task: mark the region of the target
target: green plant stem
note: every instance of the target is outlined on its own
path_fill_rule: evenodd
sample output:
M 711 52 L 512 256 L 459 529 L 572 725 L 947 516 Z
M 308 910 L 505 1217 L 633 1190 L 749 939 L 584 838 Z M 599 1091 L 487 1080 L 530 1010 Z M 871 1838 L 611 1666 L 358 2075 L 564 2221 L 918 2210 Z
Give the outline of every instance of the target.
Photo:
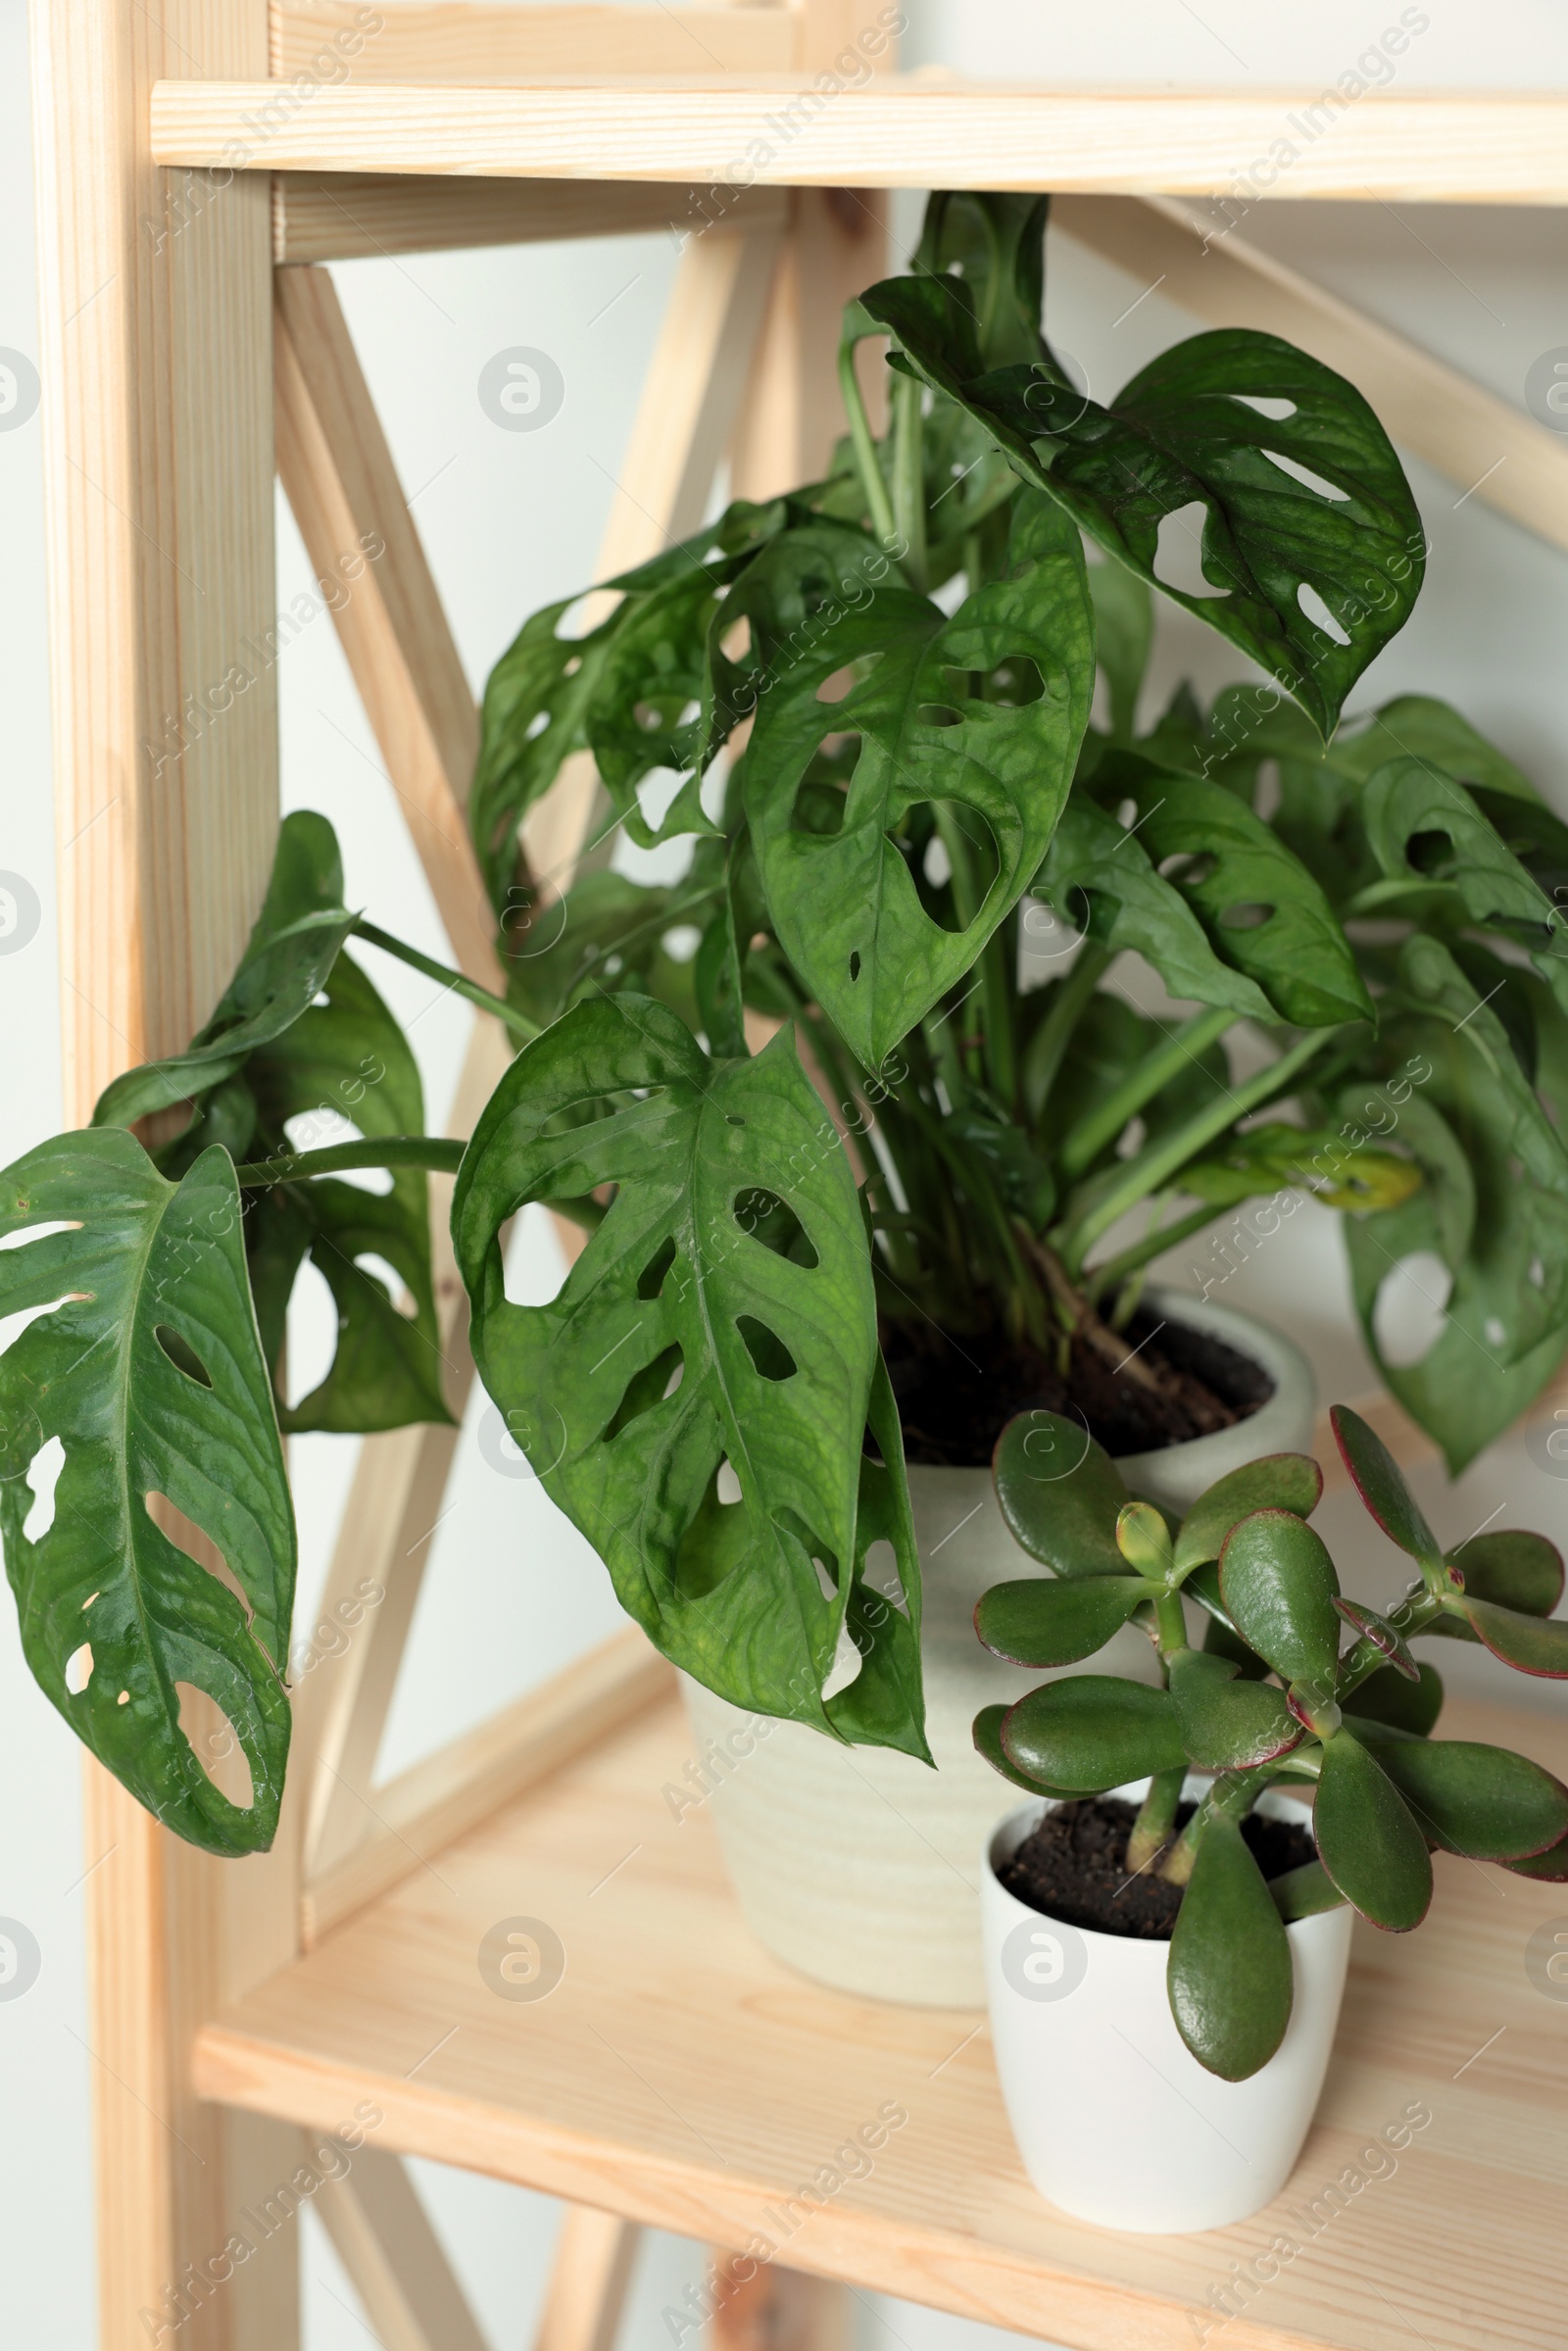
M 1172 1839 L 1186 1772 L 1183 1766 L 1154 1774 L 1129 1837 L 1125 1858 L 1128 1873 L 1135 1875 L 1146 1871 Z
M 1240 1823 L 1267 1783 L 1255 1771 L 1222 1775 L 1197 1809 L 1158 1868 L 1157 1875 L 1170 1884 L 1184 1886 L 1189 1883 L 1203 1831 L 1211 1818 L 1226 1817 Z
M 838 359 L 839 383 L 850 428 L 851 443 L 873 529 L 886 547 L 897 539 L 894 512 L 878 458 L 857 373 L 855 357 L 857 340 L 846 336 L 840 343 Z
M 1057 1153 L 1061 1171 L 1070 1182 L 1077 1179 L 1147 1103 L 1239 1020 L 1240 1015 L 1228 1006 L 1211 1007 L 1186 1021 L 1141 1062 L 1102 1103 L 1070 1128 Z
M 892 490 L 893 517 L 897 536 L 907 543 L 902 565 L 913 585 L 923 592 L 927 585 L 926 514 L 923 473 L 923 387 L 917 378 L 896 374 L 892 391 Z
M 1179 1592 L 1172 1592 L 1160 1594 L 1153 1602 L 1160 1655 L 1167 1673 L 1172 1659 L 1189 1647 L 1182 1604 Z
M 1025 1107 L 1030 1119 L 1038 1123 L 1078 1021 L 1112 957 L 1108 951 L 1084 943 L 1069 974 L 1057 984 L 1054 1001 L 1026 1050 L 1024 1074 Z
M 461 1140 L 423 1136 L 379 1137 L 301 1153 L 281 1153 L 270 1159 L 236 1167 L 236 1180 L 242 1188 L 262 1188 L 347 1171 L 411 1166 L 456 1174 L 466 1145 Z
M 1093 1302 L 1118 1291 L 1128 1278 L 1173 1246 L 1213 1222 L 1219 1213 L 1211 1203 L 1205 1203 L 1169 1226 L 1154 1225 L 1140 1241 L 1112 1257 L 1085 1271 L 1084 1288 Z
M 1340 1031 L 1336 1028 L 1312 1031 L 1242 1086 L 1221 1092 L 1218 1102 L 1135 1157 L 1075 1223 L 1068 1225 L 1061 1247 L 1063 1256 L 1072 1270 L 1079 1270 L 1090 1246 L 1150 1193 L 1161 1187 L 1185 1162 L 1243 1116 L 1282 1093 L 1287 1085 Z
M 485 988 L 404 943 L 362 917 L 355 926 L 357 936 L 436 981 L 496 1017 L 514 1034 L 529 1043 L 543 1034 L 542 1026 Z

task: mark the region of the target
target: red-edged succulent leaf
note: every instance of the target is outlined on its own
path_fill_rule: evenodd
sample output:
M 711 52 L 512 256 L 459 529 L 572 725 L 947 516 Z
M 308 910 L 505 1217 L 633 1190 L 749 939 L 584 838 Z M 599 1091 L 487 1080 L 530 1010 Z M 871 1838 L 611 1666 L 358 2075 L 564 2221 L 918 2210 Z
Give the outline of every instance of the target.
M 1467 1592 L 1445 1602 L 1448 1614 L 1464 1621 L 1494 1655 L 1516 1670 L 1538 1677 L 1568 1678 L 1568 1622 L 1543 1619 L 1479 1599 Z
M 1124 1575 L 1058 1580 L 1043 1577 L 1019 1579 L 993 1587 L 982 1596 L 973 1616 L 980 1641 L 997 1655 L 1026 1666 L 1057 1666 L 1073 1663 L 1098 1651 L 1150 1596 L 1150 1588 L 1138 1576 Z
M 1191 1879 L 1178 1913 L 1167 1969 L 1167 1989 L 1172 2013 L 1185 2044 L 1206 2070 L 1228 2081 L 1241 2081 L 1259 2071 L 1279 2048 L 1290 2020 L 1294 1989 L 1292 1957 L 1283 1920 L 1237 1823 L 1214 1815 L 1203 1825 Z
M 1401 1794 L 1368 1748 L 1351 1730 L 1344 1729 L 1326 1742 L 1314 1810 L 1314 1827 L 1320 1860 L 1340 1893 L 1375 1925 L 1394 1932 L 1407 1932 L 1420 1924 L 1431 1902 L 1433 1877 L 1427 1840 Z
M 1174 1569 L 1179 1580 L 1198 1566 L 1218 1559 L 1226 1539 L 1239 1520 L 1263 1508 L 1285 1509 L 1303 1519 L 1310 1517 L 1322 1494 L 1322 1473 L 1310 1455 L 1282 1452 L 1250 1462 L 1222 1477 L 1200 1494 L 1183 1520 L 1175 1543 Z
M 1271 1685 L 1238 1678 L 1238 1666 L 1222 1657 L 1192 1649 L 1180 1652 L 1171 1662 L 1170 1689 L 1187 1756 L 1195 1765 L 1211 1770 L 1239 1769 L 1270 1761 L 1298 1743 L 1302 1735 L 1287 1707 L 1284 1693 Z
M 1568 1788 L 1535 1762 L 1510 1750 L 1476 1742 L 1425 1739 L 1366 1720 L 1346 1726 L 1368 1747 L 1407 1804 L 1425 1837 L 1447 1850 L 1480 1859 L 1514 1861 L 1546 1851 L 1568 1837 Z
M 1419 1680 L 1419 1668 L 1402 1637 L 1387 1619 L 1363 1603 L 1336 1595 L 1333 1604 L 1338 1613 L 1360 1636 L 1371 1641 L 1399 1674 L 1412 1683 Z
M 1188 1760 L 1169 1692 L 1110 1676 L 1070 1676 L 1033 1690 L 1007 1711 L 1001 1729 L 1001 1746 L 1008 1761 L 1033 1781 L 1080 1793 L 1097 1792 L 1162 1771 L 1183 1768 Z
M 1330 1688 L 1337 1666 L 1340 1633 L 1334 1602 L 1339 1591 L 1337 1574 L 1325 1544 L 1312 1529 L 1288 1510 L 1272 1509 L 1252 1513 L 1231 1530 L 1219 1558 L 1220 1589 L 1231 1623 L 1242 1639 L 1287 1682 Z
M 1343 1701 L 1345 1713 L 1385 1723 L 1422 1737 L 1430 1733 L 1440 1717 L 1445 1695 L 1443 1681 L 1435 1668 L 1423 1662 L 1418 1666 L 1418 1681 L 1412 1685 L 1391 1667 L 1380 1668 Z
M 1460 1569 L 1468 1595 L 1538 1619 L 1551 1617 L 1564 1590 L 1564 1564 L 1559 1548 L 1543 1536 L 1527 1531 L 1499 1531 L 1475 1536 L 1446 1555 L 1448 1563 Z
M 1004 1519 L 1023 1549 L 1061 1578 L 1125 1574 L 1126 1564 L 1116 1544 L 1116 1517 L 1128 1498 L 1127 1490 L 1109 1457 L 1078 1422 L 1039 1408 L 1016 1416 L 1003 1431 L 993 1456 L 993 1477 Z
M 1568 1837 L 1556 1844 L 1538 1854 L 1511 1861 L 1504 1865 L 1516 1874 L 1540 1881 L 1558 1884 L 1568 1883 Z
M 974 1719 L 972 1733 L 975 1749 L 1003 1778 L 1032 1794 L 1069 1799 L 1080 1791 L 1053 1788 L 1020 1771 L 1007 1757 L 1001 1743 L 1002 1724 L 1008 1710 L 1004 1704 L 994 1704 L 981 1710 Z
M 1283 1919 L 1289 1922 L 1342 1906 L 1346 1898 L 1334 1885 L 1319 1861 L 1314 1859 L 1268 1882 L 1269 1892 Z
M 1330 1412 L 1331 1424 L 1344 1463 L 1366 1508 L 1394 1543 L 1424 1565 L 1435 1568 L 1442 1562 L 1442 1552 L 1388 1447 L 1363 1419 L 1348 1406 L 1335 1405 Z

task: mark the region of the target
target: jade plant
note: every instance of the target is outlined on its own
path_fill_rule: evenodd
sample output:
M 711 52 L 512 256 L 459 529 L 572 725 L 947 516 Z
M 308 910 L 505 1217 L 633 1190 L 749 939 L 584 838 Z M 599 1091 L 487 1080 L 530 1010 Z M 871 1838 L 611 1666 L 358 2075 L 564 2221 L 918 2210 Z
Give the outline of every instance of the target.
M 1308 1521 L 1323 1492 L 1320 1467 L 1306 1454 L 1269 1455 L 1224 1475 L 1178 1521 L 1129 1494 L 1112 1460 L 1073 1422 L 1040 1411 L 1015 1417 L 998 1444 L 993 1476 L 1004 1516 L 1022 1548 L 1048 1572 L 992 1587 L 975 1610 L 979 1639 L 999 1656 L 1028 1667 L 1062 1667 L 1095 1654 L 1125 1624 L 1147 1631 L 1157 1657 L 1157 1685 L 1105 1674 L 1064 1675 L 975 1718 L 975 1746 L 1004 1778 L 1036 1794 L 1066 1801 L 1149 1781 L 1127 1844 L 1127 1874 L 1150 1871 L 1182 1889 L 1166 1967 L 1170 2008 L 1186 2045 L 1207 2070 L 1232 2081 L 1255 2074 L 1281 2045 L 1293 2004 L 1288 1923 L 1347 1902 L 1380 1929 L 1403 1933 L 1421 1924 L 1433 1894 L 1432 1851 L 1445 1850 L 1539 1879 L 1568 1883 L 1568 1789 L 1536 1763 L 1501 1747 L 1433 1737 L 1445 1698 L 1440 1675 L 1408 1645 L 1421 1635 L 1480 1641 L 1505 1665 L 1527 1674 L 1568 1679 L 1568 1623 L 1548 1621 L 1564 1588 L 1561 1554 L 1540 1534 L 1485 1531 L 1445 1551 L 1378 1435 L 1348 1406 L 1330 1415 L 1341 1456 L 1370 1516 L 1419 1572 L 1387 1613 L 1343 1593 L 1333 1557 Z M 1266 1882 L 1241 1827 L 1266 1789 L 1309 1791 L 1317 1857 Z M 1196 1773 L 1202 1792 L 1180 1826 L 1184 1786 Z
M 1120 1361 L 1144 1263 L 1248 1199 L 1306 1183 L 1345 1210 L 1367 1298 L 1385 1261 L 1430 1246 L 1457 1272 L 1451 1319 L 1499 1364 L 1510 1410 L 1546 1377 L 1568 1325 L 1568 1161 L 1550 1114 L 1562 1054 L 1550 868 L 1560 833 L 1527 784 L 1439 705 L 1396 705 L 1339 737 L 1344 697 L 1411 612 L 1425 559 L 1415 503 L 1388 437 L 1352 386 L 1280 339 L 1237 330 L 1200 334 L 1159 357 L 1106 405 L 1079 393 L 1042 333 L 1045 198 L 936 196 L 912 267 L 849 306 L 840 367 L 850 429 L 825 479 L 718 520 L 615 581 L 610 614 L 575 632 L 565 604 L 529 618 L 489 680 L 469 814 L 508 986 L 495 998 L 377 928 L 347 904 L 337 843 L 320 817 L 290 816 L 254 932 L 220 1004 L 184 1052 L 117 1078 L 85 1130 L 42 1144 L 0 1179 L 0 1316 L 26 1318 L 0 1360 L 0 1528 L 31 1670 L 93 1751 L 179 1834 L 230 1854 L 270 1841 L 288 1749 L 285 1664 L 296 1548 L 281 1433 L 372 1431 L 441 1417 L 426 1176 L 455 1171 L 452 1233 L 480 1378 L 548 1492 L 601 1553 L 622 1603 L 667 1656 L 736 1703 L 923 1757 L 918 1579 L 896 1387 L 937 1324 L 1010 1361 L 986 1437 L 1083 1347 Z M 409 961 L 491 1011 L 519 1050 L 466 1141 L 426 1136 L 415 1058 L 369 979 L 365 951 Z M 1134 731 L 1153 588 L 1230 641 L 1266 680 Z M 523 824 L 568 760 L 588 753 L 604 787 L 604 825 L 565 897 L 528 861 Z M 589 1233 L 556 1301 L 525 1307 L 506 1296 L 503 1234 L 526 1203 L 544 1200 Z M 307 1258 L 334 1293 L 337 1354 L 312 1395 L 287 1402 L 282 1356 L 289 1295 Z M 252 1773 L 249 1805 L 217 1790 L 179 1726 L 185 1687 L 222 1707 Z M 1400 1395 L 1459 1453 L 1463 1337 Z M 1121 951 L 1139 953 L 1191 1014 L 1153 1019 L 1120 994 Z M 890 419 L 874 434 L 855 367 L 867 336 L 889 341 Z M 1207 592 L 1169 585 L 1166 541 L 1192 523 Z M 618 861 L 683 842 L 684 872 L 652 885 Z M 1035 953 L 1043 921 L 1083 929 L 1071 965 Z M 1171 1385 L 1152 1347 L 1126 1372 L 1156 1404 Z M 897 1585 L 868 1576 L 868 1552 L 887 1543 Z

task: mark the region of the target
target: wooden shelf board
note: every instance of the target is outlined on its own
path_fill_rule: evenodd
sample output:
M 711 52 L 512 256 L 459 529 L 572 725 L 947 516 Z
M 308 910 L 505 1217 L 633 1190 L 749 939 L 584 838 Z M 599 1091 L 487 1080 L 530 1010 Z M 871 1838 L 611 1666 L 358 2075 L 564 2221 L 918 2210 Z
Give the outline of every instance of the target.
M 1371 94 L 1325 115 L 1318 90 L 1137 92 L 997 87 L 886 76 L 822 94 L 806 74 L 491 84 L 161 80 L 152 93 L 152 152 L 161 165 L 301 171 L 656 180 L 745 185 L 949 186 L 1224 196 L 1248 173 L 1244 196 L 1568 204 L 1568 94 Z M 1323 120 L 1315 137 L 1303 129 L 1315 105 Z
M 371 2143 L 463 2166 L 721 2245 L 765 2237 L 785 2263 L 1091 2351 L 1188 2351 L 1205 2339 L 1233 2351 L 1377 2351 L 1407 2340 L 1435 2351 L 1561 2351 L 1568 2255 L 1561 2220 L 1567 2179 L 1568 2008 L 1542 1997 L 1526 1977 L 1523 1946 L 1536 1925 L 1568 1913 L 1568 1891 L 1440 1857 L 1435 1911 L 1419 1935 L 1391 1938 L 1359 1926 L 1344 2022 L 1322 2107 L 1292 2183 L 1278 2203 L 1237 2229 L 1183 2238 L 1123 2237 L 1066 2221 L 1027 2187 L 1003 2115 L 986 2028 L 978 2015 L 871 2005 L 816 1987 L 770 1958 L 751 1939 L 728 1888 L 707 1807 L 676 1817 L 662 1790 L 678 1782 L 693 1751 L 682 1712 L 671 1699 L 497 1813 L 204 2029 L 196 2045 L 197 2087 L 204 2096 L 318 2127 L 335 2127 L 368 2098 L 385 2115 Z M 479 1974 L 479 1943 L 499 1921 L 544 1919 L 565 1946 L 565 1975 L 548 1998 L 502 1999 Z M 1351 2192 L 1317 2234 L 1300 2216 L 1413 2101 L 1432 2113 L 1389 2176 Z M 1560 1772 L 1568 1770 L 1568 1727 L 1557 1719 L 1452 1705 L 1446 1730 L 1518 1744 Z M 1207 2298 L 1282 2235 L 1300 2253 L 1223 2328 Z M 907 2114 L 862 2176 L 833 2189 L 835 2152 L 890 2109 Z

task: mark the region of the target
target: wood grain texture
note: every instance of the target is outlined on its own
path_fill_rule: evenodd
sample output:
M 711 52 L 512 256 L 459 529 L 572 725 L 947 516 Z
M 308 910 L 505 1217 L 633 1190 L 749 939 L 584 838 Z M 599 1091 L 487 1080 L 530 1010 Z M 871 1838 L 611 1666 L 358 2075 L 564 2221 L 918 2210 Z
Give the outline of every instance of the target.
M 1066 196 L 1053 207 L 1054 225 L 1213 326 L 1253 328 L 1287 338 L 1343 374 L 1367 398 L 1392 437 L 1435 467 L 1456 487 L 1560 548 L 1568 548 L 1568 445 L 1514 406 L 1226 229 L 1223 221 L 1194 216 L 1178 204 L 1154 198 Z
M 318 2191 L 315 2206 L 361 2298 L 375 2341 L 386 2351 L 490 2351 L 401 2159 L 368 2143 L 354 2151 L 349 2170 Z M 303 2153 L 310 2160 L 309 2139 Z
M 1225 196 L 1285 133 L 1288 116 L 1313 104 L 1317 92 L 1069 92 L 908 82 L 802 92 L 783 74 L 760 82 L 442 87 L 431 83 L 321 83 L 280 99 L 274 86 L 255 81 L 162 81 L 153 93 L 153 150 L 167 165 L 270 170 L 657 180 L 784 185 L 928 186 Z M 1365 96 L 1270 182 L 1252 194 L 1305 199 L 1568 204 L 1568 96 L 1431 93 Z
M 371 12 L 349 0 L 274 0 L 270 10 L 272 73 L 276 78 L 352 74 L 356 80 L 427 80 L 439 82 L 525 79 L 541 74 L 699 73 L 766 73 L 793 63 L 791 11 L 768 5 L 623 6 L 483 5 L 480 0 L 443 0 L 441 5 L 418 5 L 410 0 L 381 0 Z
M 628 182 L 442 179 L 403 175 L 279 173 L 273 179 L 273 253 L 277 264 L 309 264 L 379 255 L 658 233 L 679 244 L 705 223 L 704 202 L 712 203 L 707 189 Z M 788 199 L 784 190 L 756 189 L 737 196 L 727 215 L 739 225 L 784 225 Z
M 297 268 L 277 272 L 276 398 L 278 468 L 446 930 L 454 958 L 467 976 L 496 991 L 503 986 L 491 912 L 464 814 L 479 744 L 475 705 L 328 270 Z
M 264 639 L 274 619 L 270 219 L 264 182 L 161 172 L 147 144 L 150 86 L 165 73 L 266 73 L 266 7 L 168 0 L 154 12 L 118 0 L 39 0 L 33 12 L 45 476 L 67 1122 L 84 1123 L 104 1083 L 128 1065 L 183 1046 L 220 997 L 263 898 L 277 816 L 275 681 Z M 220 2286 L 211 2276 L 239 2205 L 295 2142 L 201 2105 L 189 2076 L 190 2039 L 201 2018 L 294 1952 L 296 1807 L 289 1806 L 270 1856 L 223 1863 L 176 1842 L 90 1759 L 85 1765 L 90 2071 L 95 2103 L 100 2336 L 119 2351 L 185 2313 L 178 2339 L 196 2351 L 285 2351 L 296 2339 L 296 2242 L 289 2229 Z
M 439 1856 L 439 1878 L 422 1870 L 202 2032 L 197 2074 L 208 2093 L 292 2119 L 330 2120 L 371 2095 L 387 2116 L 381 2142 L 483 2171 L 712 2243 L 743 2247 L 760 2235 L 784 2263 L 1092 2351 L 1191 2351 L 1205 2314 L 1225 2351 L 1384 2351 L 1409 2334 L 1437 2351 L 1560 2351 L 1568 2255 L 1559 2221 L 1567 2180 L 1568 2024 L 1525 1975 L 1523 1947 L 1536 1926 L 1564 1912 L 1563 1890 L 1440 1856 L 1434 1912 L 1417 1935 L 1391 1937 L 1358 1926 L 1345 2014 L 1323 2102 L 1292 2181 L 1276 2204 L 1237 2228 L 1185 2238 L 1139 2238 L 1096 2230 L 1053 2212 L 1029 2190 L 1006 2128 L 982 2018 L 858 2002 L 809 1984 L 753 1943 L 730 1892 L 707 1809 L 671 1805 L 693 1749 L 675 1704 L 645 1714 Z M 545 1998 L 498 1998 L 474 1963 L 483 1936 L 519 1915 L 551 1926 L 564 1948 L 564 1975 Z M 1431 2114 L 1392 2175 L 1350 2192 L 1318 2228 L 1309 2210 L 1368 2141 L 1417 2101 Z M 1568 1770 L 1568 1725 L 1454 1703 L 1445 1730 L 1517 1745 L 1558 1771 Z M 1221 2333 L 1209 2298 L 1283 2232 L 1301 2250 Z M 890 2131 L 868 2173 L 834 2172 L 834 2151 L 880 2117 Z

